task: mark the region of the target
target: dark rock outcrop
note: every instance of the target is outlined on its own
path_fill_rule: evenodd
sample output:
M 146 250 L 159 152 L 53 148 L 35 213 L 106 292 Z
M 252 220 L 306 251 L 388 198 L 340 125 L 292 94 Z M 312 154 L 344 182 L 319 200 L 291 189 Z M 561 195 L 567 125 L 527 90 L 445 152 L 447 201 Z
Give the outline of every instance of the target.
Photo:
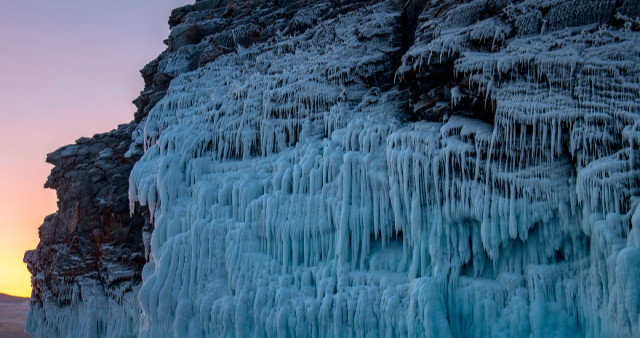
M 47 217 L 39 229 L 40 242 L 37 248 L 26 253 L 24 259 L 33 276 L 32 311 L 46 307 L 49 302 L 60 307 L 75 307 L 84 302 L 91 301 L 99 294 L 118 303 L 140 283 L 142 268 L 145 262 L 142 232 L 147 223 L 148 213 L 138 210 L 130 215 L 128 195 L 128 176 L 137 158 L 124 156 L 131 142 L 131 135 L 137 124 L 131 123 L 120 126 L 111 132 L 78 139 L 75 144 L 63 147 L 48 155 L 47 162 L 55 165 L 44 187 L 57 190 L 59 211 Z M 56 322 L 55 313 L 45 314 L 53 316 L 46 321 Z
M 312 27 L 319 22 L 376 2 L 364 0 L 350 1 L 340 0 L 315 2 L 306 0 L 286 1 L 237 1 L 203 0 L 173 10 L 168 22 L 172 30 L 166 42 L 168 49 L 144 67 L 141 72 L 145 82 L 145 87 L 133 102 L 136 106 L 135 121 L 139 123 L 166 94 L 170 81 L 180 74 L 194 70 L 214 61 L 221 56 L 258 43 L 267 41 L 281 35 L 297 35 Z M 420 9 L 424 5 L 423 1 L 412 1 L 412 5 L 407 7 L 414 24 Z M 392 69 L 388 69 L 388 75 L 392 75 Z M 410 25 L 411 32 L 416 28 Z

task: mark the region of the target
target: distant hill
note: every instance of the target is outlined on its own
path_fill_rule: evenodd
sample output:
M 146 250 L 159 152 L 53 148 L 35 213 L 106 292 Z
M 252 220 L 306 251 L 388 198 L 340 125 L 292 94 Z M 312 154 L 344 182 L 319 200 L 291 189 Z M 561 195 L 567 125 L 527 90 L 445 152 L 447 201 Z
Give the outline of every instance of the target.
M 18 297 L 0 293 L 0 338 L 15 338 L 30 337 L 25 331 L 24 333 L 26 316 L 29 310 L 28 298 Z
M 3 293 L 0 293 L 0 303 L 24 303 L 29 301 L 29 298 L 26 298 L 8 295 Z

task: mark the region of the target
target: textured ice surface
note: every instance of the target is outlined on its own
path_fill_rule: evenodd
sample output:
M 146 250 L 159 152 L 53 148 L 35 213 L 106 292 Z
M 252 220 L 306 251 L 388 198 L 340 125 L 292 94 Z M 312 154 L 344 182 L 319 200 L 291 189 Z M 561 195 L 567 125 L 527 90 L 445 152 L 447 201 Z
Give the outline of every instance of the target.
M 106 296 L 100 283 L 90 278 L 77 281 L 78 288 L 85 291 L 81 299 L 72 299 L 72 305 L 60 306 L 51 301 L 46 301 L 40 306 L 31 306 L 27 319 L 26 331 L 33 337 L 131 337 L 133 332 L 137 332 L 139 313 L 139 307 L 137 297 L 137 288 L 125 294 L 122 298 L 116 299 Z M 37 320 L 46 317 L 45 321 Z
M 454 114 L 439 122 L 408 122 L 403 114 L 406 98 L 397 86 L 380 89 L 362 78 L 391 67 L 399 11 L 391 1 L 368 6 L 320 23 L 305 33 L 243 48 L 173 81 L 168 93 L 143 123 L 145 155 L 131 173 L 130 199 L 148 206 L 154 215 L 155 227 L 139 299 L 142 306 L 140 333 L 144 336 L 457 336 L 631 336 L 640 329 L 640 225 L 639 190 L 640 34 L 634 30 L 600 25 L 582 26 L 599 18 L 579 18 L 562 26 L 551 17 L 563 8 L 557 1 L 546 4 L 553 9 L 532 36 L 523 27 L 516 36 L 504 16 L 525 20 L 518 12 L 535 13 L 530 1 L 507 7 L 502 17 L 480 18 L 488 1 L 472 1 L 457 7 L 443 5 L 447 14 L 431 18 L 429 4 L 420 17 L 416 42 L 405 56 L 397 79 L 455 59 L 453 70 L 462 82 L 450 90 Z M 472 94 L 494 115 L 488 124 L 454 108 Z M 475 48 L 478 41 L 489 49 Z

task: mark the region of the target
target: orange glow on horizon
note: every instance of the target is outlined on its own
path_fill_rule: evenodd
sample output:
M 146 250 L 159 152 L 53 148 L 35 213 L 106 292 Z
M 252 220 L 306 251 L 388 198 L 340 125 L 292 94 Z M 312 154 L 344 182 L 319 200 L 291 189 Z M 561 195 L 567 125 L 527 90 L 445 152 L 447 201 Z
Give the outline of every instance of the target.
M 0 200 L 0 292 L 21 297 L 30 297 L 31 291 L 30 273 L 27 269 L 26 264 L 22 262 L 25 250 L 35 248 L 39 241 L 36 229 L 35 236 L 33 232 L 43 221 L 45 216 L 56 210 L 56 200 L 55 191 L 43 188 L 44 179 L 40 182 L 34 182 L 33 177 L 46 177 L 51 166 L 44 163 L 44 165 L 35 165 L 29 170 L 2 168 Z M 5 149 L 2 149 L 3 154 L 11 153 Z M 8 181 L 7 176 L 12 179 Z

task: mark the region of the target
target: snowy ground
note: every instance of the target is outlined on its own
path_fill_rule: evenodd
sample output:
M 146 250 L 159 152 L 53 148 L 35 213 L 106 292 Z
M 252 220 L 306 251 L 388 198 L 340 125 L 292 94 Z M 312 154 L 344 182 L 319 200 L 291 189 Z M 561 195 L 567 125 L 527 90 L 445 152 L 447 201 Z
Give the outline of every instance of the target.
M 30 336 L 24 332 L 26 316 L 29 308 L 29 304 L 27 299 L 9 296 L 0 293 L 0 338 L 28 337 Z

